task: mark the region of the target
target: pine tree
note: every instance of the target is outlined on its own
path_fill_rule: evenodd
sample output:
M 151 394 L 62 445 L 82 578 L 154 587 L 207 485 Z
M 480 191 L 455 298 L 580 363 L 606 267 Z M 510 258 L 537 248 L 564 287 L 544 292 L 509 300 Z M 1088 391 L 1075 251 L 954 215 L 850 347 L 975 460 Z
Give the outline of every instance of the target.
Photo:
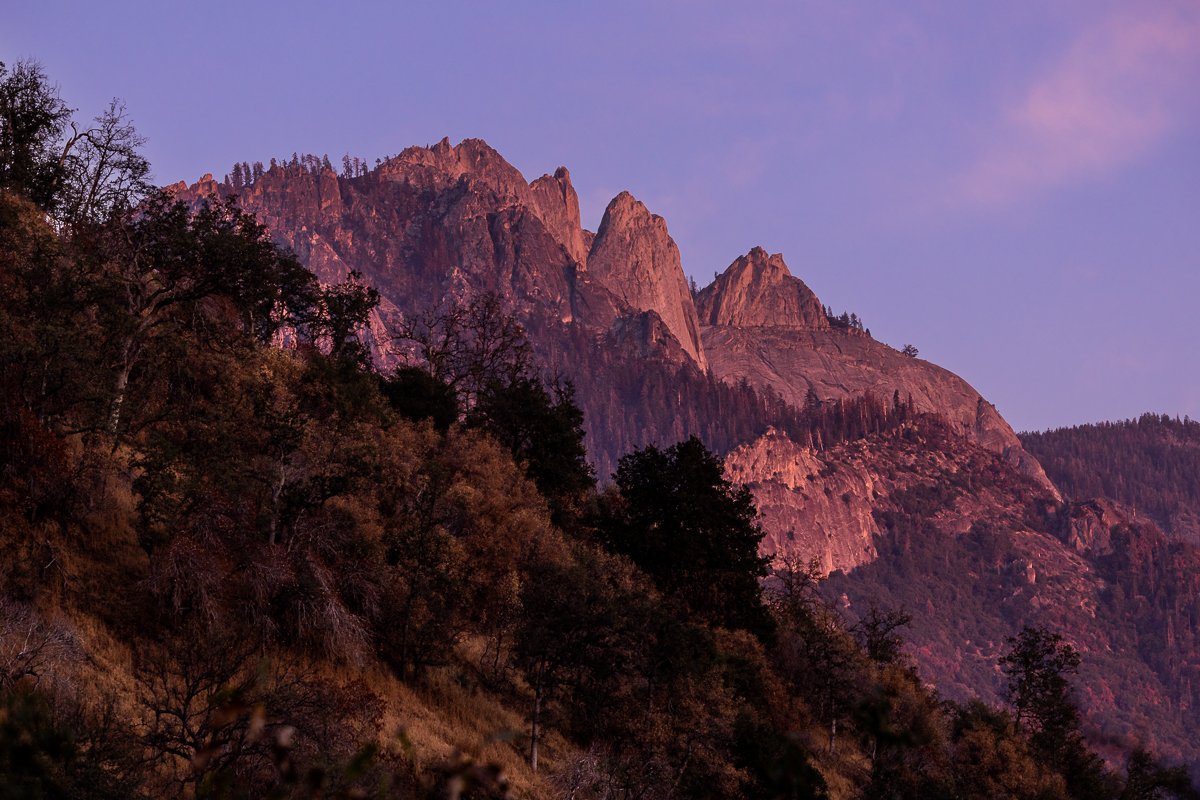
M 625 555 L 654 578 L 661 590 L 682 600 L 694 614 L 716 625 L 748 631 L 769 638 L 774 628 L 762 602 L 760 579 L 768 574 L 767 559 L 760 556 L 757 548 L 765 534 L 756 520 L 757 514 L 750 491 L 725 480 L 722 459 L 710 452 L 698 438 L 692 437 L 663 451 L 652 445 L 623 457 L 614 478 L 625 505 L 622 516 L 604 524 L 610 549 Z
M 1014 710 L 1018 726 L 1039 734 L 1062 736 L 1077 729 L 1079 721 L 1078 711 L 1072 699 L 1069 677 L 1077 672 L 1080 662 L 1079 654 L 1061 635 L 1042 628 L 1025 626 L 1019 635 L 1006 639 L 1010 649 L 1000 660 L 1001 669 L 1008 678 L 1007 698 Z

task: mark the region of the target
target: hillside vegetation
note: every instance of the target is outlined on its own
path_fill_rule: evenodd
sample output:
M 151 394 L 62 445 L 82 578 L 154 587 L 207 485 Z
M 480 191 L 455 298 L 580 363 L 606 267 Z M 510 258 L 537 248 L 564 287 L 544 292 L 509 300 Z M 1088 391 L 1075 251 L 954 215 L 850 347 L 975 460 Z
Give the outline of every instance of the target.
M 1104 497 L 1136 509 L 1152 519 L 1168 533 L 1200 544 L 1200 422 L 1147 413 L 1136 419 L 1083 425 L 1021 435 L 1022 443 L 1041 461 L 1049 475 L 1063 491 L 1077 498 Z

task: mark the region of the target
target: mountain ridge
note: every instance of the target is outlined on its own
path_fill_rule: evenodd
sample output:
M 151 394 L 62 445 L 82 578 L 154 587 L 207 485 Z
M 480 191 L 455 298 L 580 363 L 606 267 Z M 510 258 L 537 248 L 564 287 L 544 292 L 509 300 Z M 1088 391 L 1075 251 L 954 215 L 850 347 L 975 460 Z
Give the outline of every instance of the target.
M 277 166 L 243 192 L 239 202 L 254 212 L 324 280 L 335 280 L 355 268 L 379 288 L 386 307 L 372 319 L 376 357 L 386 364 L 392 357 L 381 343 L 403 309 L 430 308 L 483 291 L 498 291 L 526 321 L 538 315 L 582 328 L 592 336 L 676 363 L 689 363 L 732 385 L 742 380 L 799 408 L 812 390 L 820 401 L 843 399 L 867 391 L 913 399 L 922 411 L 950 413 L 961 434 L 1004 455 L 1027 474 L 1053 490 L 1053 486 L 994 407 L 959 377 L 920 360 L 906 360 L 896 351 L 855 331 L 836 331 L 829 324 L 814 293 L 788 270 L 782 258 L 755 247 L 693 298 L 665 221 L 624 191 L 610 202 L 599 230 L 593 236 L 578 224 L 578 199 L 566 168 L 529 182 L 484 141 L 470 138 L 453 146 L 445 139 L 429 147 L 409 147 L 365 175 L 350 178 L 321 167 Z M 180 197 L 194 202 L 207 195 L 229 196 L 232 188 L 208 177 L 195 184 L 177 183 L 170 188 Z M 301 213 L 286 213 L 280 193 L 287 182 L 298 183 L 293 204 Z M 797 331 L 814 337 L 805 348 L 790 347 Z M 779 300 L 770 290 L 781 284 L 793 290 L 789 299 Z M 386 184 L 400 184 L 404 204 L 388 194 Z M 887 371 L 909 376 L 903 381 L 883 381 Z M 397 286 L 402 275 L 414 275 L 413 286 Z M 362 205 L 384 203 L 363 218 Z M 715 322 L 756 322 L 756 326 L 711 324 Z M 579 259 L 583 243 L 589 242 L 587 258 Z M 788 318 L 801 324 L 768 325 Z M 394 228 L 378 223 L 390 214 Z

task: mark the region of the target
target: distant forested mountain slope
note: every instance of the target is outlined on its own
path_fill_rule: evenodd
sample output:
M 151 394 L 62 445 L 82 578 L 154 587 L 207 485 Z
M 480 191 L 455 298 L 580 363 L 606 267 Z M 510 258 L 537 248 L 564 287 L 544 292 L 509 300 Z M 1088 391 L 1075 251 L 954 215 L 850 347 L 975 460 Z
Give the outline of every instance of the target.
M 1048 475 L 1064 493 L 1074 498 L 1105 497 L 1132 507 L 1150 517 L 1172 536 L 1200 542 L 1200 421 L 1147 413 L 1137 419 L 1083 425 L 1035 433 L 1023 433 L 1020 437 L 1026 449 L 1039 459 Z

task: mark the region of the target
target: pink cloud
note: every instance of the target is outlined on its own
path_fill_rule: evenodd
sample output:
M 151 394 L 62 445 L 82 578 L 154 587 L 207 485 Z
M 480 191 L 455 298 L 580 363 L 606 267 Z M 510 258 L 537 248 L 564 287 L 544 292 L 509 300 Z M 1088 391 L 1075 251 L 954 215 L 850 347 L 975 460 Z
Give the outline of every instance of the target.
M 1140 5 L 1137 11 L 1111 17 L 1088 30 L 1002 114 L 979 158 L 956 180 L 954 197 L 984 203 L 1007 203 L 1027 194 L 1113 170 L 1140 157 L 1181 126 L 1195 109 L 1200 83 L 1200 4 Z

